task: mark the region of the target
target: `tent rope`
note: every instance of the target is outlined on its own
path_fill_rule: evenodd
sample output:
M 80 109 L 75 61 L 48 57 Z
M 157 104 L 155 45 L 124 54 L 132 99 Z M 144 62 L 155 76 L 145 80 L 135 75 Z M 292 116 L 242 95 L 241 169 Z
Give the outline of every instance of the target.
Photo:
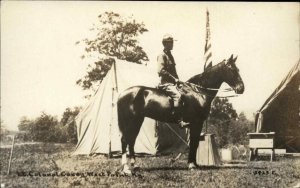
M 189 146 L 187 142 L 173 129 L 167 122 L 166 124 L 173 133 L 184 143 L 188 146 Z

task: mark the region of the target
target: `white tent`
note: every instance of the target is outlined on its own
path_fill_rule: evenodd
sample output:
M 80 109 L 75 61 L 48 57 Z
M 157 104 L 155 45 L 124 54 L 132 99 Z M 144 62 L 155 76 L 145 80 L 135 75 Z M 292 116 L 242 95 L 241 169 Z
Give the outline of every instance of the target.
M 98 89 L 85 108 L 80 112 L 76 118 L 78 141 L 74 155 L 85 154 L 94 154 L 96 153 L 109 154 L 121 151 L 121 147 L 120 134 L 118 126 L 117 109 L 116 101 L 119 95 L 122 91 L 131 86 L 140 85 L 152 87 L 156 87 L 158 83 L 158 76 L 156 70 L 148 67 L 144 65 L 140 65 L 118 60 L 114 64 L 111 70 L 107 74 L 105 78 L 100 85 Z M 157 122 L 146 117 L 136 141 L 135 148 L 135 153 L 157 154 L 161 154 L 177 152 L 183 152 L 187 147 L 186 143 L 187 135 L 185 130 L 180 129 L 175 125 Z

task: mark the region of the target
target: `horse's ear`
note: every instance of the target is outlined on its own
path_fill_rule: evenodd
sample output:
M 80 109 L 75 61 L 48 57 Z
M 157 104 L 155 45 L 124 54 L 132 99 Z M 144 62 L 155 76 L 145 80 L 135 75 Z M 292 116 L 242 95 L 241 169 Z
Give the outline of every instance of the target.
M 234 59 L 233 58 L 233 54 L 232 54 L 229 59 L 230 60 Z
M 237 55 L 233 60 L 233 62 L 237 62 L 236 61 L 238 57 Z
M 225 58 L 222 62 L 226 63 L 225 64 L 225 66 L 228 62 Z

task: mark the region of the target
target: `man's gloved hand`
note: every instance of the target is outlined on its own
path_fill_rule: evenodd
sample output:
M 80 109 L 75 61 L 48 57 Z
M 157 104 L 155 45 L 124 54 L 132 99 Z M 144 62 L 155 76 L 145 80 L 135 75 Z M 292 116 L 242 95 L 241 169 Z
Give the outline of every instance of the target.
M 175 80 L 177 87 L 179 87 L 180 88 L 183 84 L 185 82 L 180 81 L 179 79 L 175 79 Z
M 180 79 L 175 79 L 176 84 L 182 84 L 185 83 L 179 80 Z

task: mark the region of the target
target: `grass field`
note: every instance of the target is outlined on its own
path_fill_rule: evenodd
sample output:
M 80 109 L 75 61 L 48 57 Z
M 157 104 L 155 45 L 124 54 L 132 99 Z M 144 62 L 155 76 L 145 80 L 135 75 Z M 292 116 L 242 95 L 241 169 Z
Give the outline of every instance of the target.
M 24 145 L 16 146 L 13 155 L 10 175 L 6 175 L 7 171 L 10 148 L 0 149 L 1 184 L 7 187 L 206 187 L 281 187 L 293 187 L 293 185 L 300 181 L 300 158 L 291 158 L 277 157 L 276 162 L 262 161 L 249 162 L 244 166 L 220 167 L 200 167 L 199 169 L 192 171 L 187 170 L 186 156 L 180 157 L 182 158 L 172 165 L 169 160 L 176 155 L 166 156 L 159 156 L 155 157 L 151 156 L 137 158 L 137 163 L 141 168 L 135 172 L 134 176 L 124 176 L 117 172 L 120 165 L 120 158 L 115 158 L 109 159 L 103 155 L 93 156 L 70 156 L 75 146 L 68 144 L 36 144 L 32 145 Z

